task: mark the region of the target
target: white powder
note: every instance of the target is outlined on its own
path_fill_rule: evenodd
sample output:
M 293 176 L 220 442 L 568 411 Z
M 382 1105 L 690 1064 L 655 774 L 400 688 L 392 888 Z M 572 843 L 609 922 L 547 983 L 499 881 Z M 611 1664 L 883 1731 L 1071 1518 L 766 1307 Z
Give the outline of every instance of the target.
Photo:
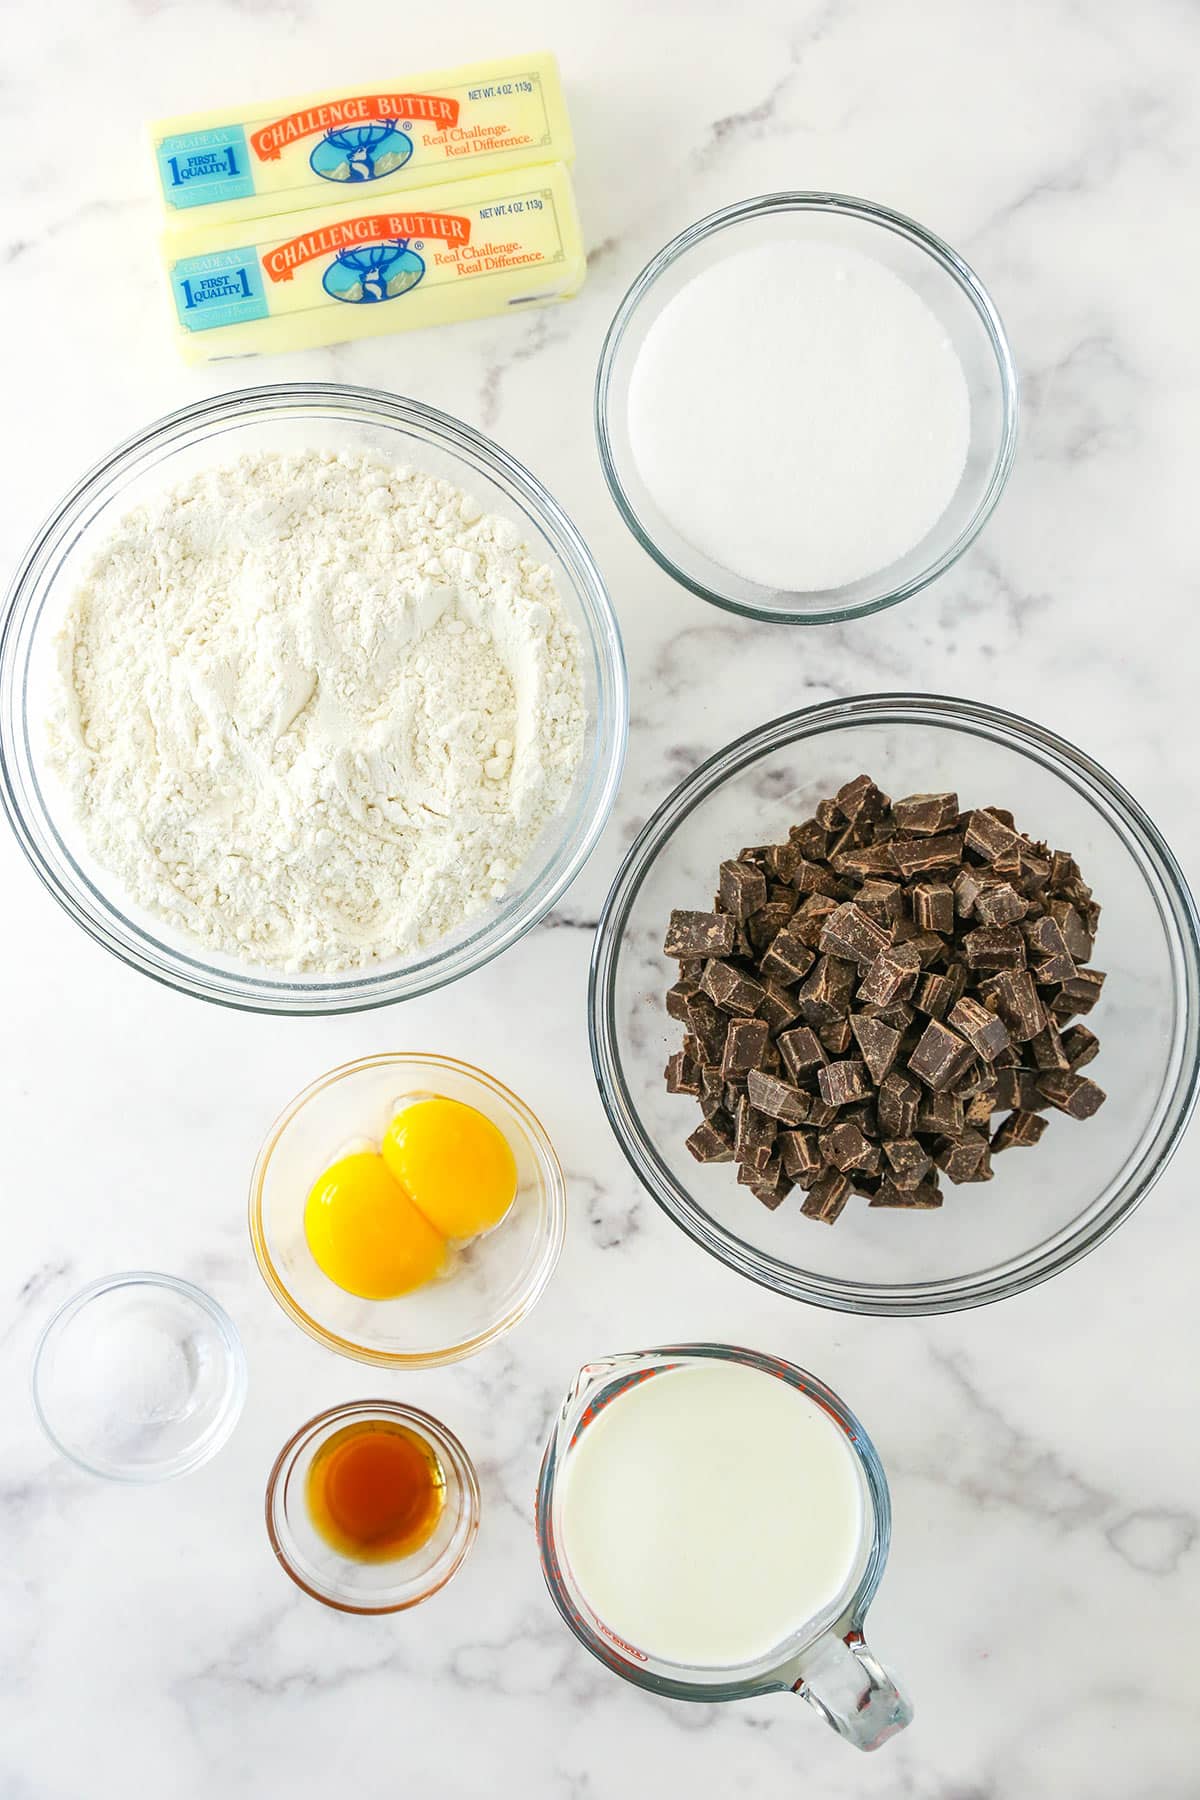
M 843 586 L 889 565 L 913 548 L 938 520 L 956 491 L 965 464 L 969 438 L 969 397 L 962 368 L 944 329 L 919 296 L 890 270 L 866 256 L 822 243 L 779 242 L 737 252 L 694 277 L 670 299 L 648 330 L 634 366 L 628 397 L 632 455 L 654 501 L 683 539 L 722 567 L 769 588 L 806 591 Z
M 485 514 L 453 485 L 373 458 L 315 452 L 256 456 L 204 472 L 129 514 L 89 567 L 60 634 L 58 699 L 49 725 L 52 758 L 70 789 L 92 851 L 142 906 L 213 951 L 291 971 L 336 972 L 410 954 L 452 932 L 504 893 L 550 819 L 568 800 L 581 753 L 585 718 L 577 639 L 548 569 L 529 553 L 512 522 Z
M 55 1395 L 56 1421 L 71 1441 L 85 1446 L 89 1454 L 108 1462 L 119 1460 L 135 1448 L 143 1447 L 148 1433 L 184 1420 L 193 1401 L 194 1375 L 185 1346 L 148 1312 L 132 1311 L 101 1321 L 84 1354 L 76 1353 L 59 1372 Z

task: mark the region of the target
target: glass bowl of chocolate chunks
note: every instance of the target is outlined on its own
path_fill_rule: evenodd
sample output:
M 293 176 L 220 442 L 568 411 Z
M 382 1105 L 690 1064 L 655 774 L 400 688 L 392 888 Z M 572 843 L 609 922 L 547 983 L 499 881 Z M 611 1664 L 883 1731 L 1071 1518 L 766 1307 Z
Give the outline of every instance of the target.
M 848 1312 L 912 1315 L 964 1309 L 1006 1297 L 1055 1275 L 1100 1243 L 1136 1207 L 1165 1167 L 1193 1110 L 1200 1076 L 1200 919 L 1173 854 L 1138 803 L 1096 761 L 1040 726 L 983 704 L 925 695 L 876 695 L 821 705 L 776 720 L 739 739 L 695 770 L 650 818 L 619 870 L 597 930 L 590 985 L 591 1052 L 602 1099 L 623 1151 L 650 1194 L 689 1236 L 733 1269 L 780 1293 Z

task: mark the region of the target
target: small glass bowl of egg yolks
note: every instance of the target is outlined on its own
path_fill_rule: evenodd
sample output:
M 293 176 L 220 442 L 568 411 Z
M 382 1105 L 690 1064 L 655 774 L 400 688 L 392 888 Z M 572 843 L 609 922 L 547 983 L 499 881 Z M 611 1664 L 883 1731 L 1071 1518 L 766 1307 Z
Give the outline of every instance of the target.
M 339 1157 L 313 1184 L 305 1208 L 305 1235 L 314 1260 L 328 1278 L 352 1295 L 371 1300 L 393 1299 L 452 1271 L 454 1246 L 470 1242 L 502 1223 L 516 1196 L 517 1168 L 512 1149 L 496 1124 L 471 1104 L 439 1094 L 407 1097 L 389 1123 L 379 1148 L 356 1149 Z
M 320 1078 L 294 1100 L 272 1127 L 259 1154 L 250 1187 L 250 1231 L 259 1267 L 276 1300 L 295 1322 L 327 1347 L 379 1367 L 434 1367 L 467 1356 L 512 1327 L 540 1297 L 559 1257 L 565 1228 L 565 1183 L 556 1153 L 543 1127 L 526 1104 L 493 1077 L 453 1058 L 392 1052 L 359 1060 Z

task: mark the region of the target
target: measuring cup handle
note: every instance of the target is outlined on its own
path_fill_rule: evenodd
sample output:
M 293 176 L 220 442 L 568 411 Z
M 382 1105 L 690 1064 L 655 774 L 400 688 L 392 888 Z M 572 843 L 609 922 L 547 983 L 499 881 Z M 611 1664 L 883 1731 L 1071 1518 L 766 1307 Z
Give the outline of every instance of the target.
M 841 1736 L 864 1751 L 872 1751 L 912 1722 L 913 1708 L 868 1647 L 861 1632 L 853 1629 L 843 1639 L 829 1633 L 805 1654 L 801 1676 L 792 1690 L 803 1696 Z

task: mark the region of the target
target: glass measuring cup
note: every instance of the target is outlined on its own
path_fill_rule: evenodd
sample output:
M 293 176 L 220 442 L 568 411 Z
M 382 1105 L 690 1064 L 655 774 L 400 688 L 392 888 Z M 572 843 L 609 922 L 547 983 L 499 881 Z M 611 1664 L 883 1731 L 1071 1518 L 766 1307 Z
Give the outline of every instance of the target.
M 574 1635 L 608 1668 L 645 1689 L 675 1699 L 712 1703 L 788 1689 L 805 1697 L 837 1732 L 862 1750 L 873 1750 L 912 1721 L 912 1708 L 865 1642 L 861 1625 L 882 1576 L 890 1542 L 890 1501 L 886 1479 L 874 1447 L 856 1418 L 833 1392 L 809 1373 L 780 1359 L 726 1344 L 690 1344 L 611 1356 L 583 1366 L 566 1395 L 544 1456 L 537 1493 L 536 1523 L 542 1571 L 554 1603 Z M 827 1608 L 755 1661 L 731 1667 L 693 1667 L 659 1658 L 617 1636 L 593 1610 L 561 1550 L 563 1478 L 575 1446 L 604 1408 L 634 1385 L 667 1371 L 705 1363 L 712 1358 L 767 1373 L 798 1389 L 824 1411 L 846 1435 L 858 1468 L 862 1501 L 862 1528 L 856 1557 L 843 1590 Z

